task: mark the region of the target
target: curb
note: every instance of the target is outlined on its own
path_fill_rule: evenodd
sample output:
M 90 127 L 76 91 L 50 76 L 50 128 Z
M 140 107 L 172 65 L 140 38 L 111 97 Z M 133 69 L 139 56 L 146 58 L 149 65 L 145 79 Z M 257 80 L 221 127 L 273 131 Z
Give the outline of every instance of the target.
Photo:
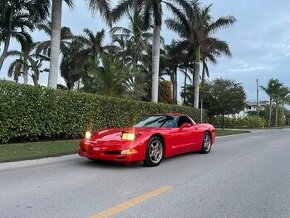
M 19 168 L 28 167 L 37 165 L 41 165 L 53 163 L 65 161 L 76 159 L 78 156 L 78 154 L 69 154 L 71 155 L 66 155 L 55 157 L 51 157 L 43 158 L 39 159 L 27 160 L 12 162 L 8 162 L 0 163 L 0 171 L 12 169 Z

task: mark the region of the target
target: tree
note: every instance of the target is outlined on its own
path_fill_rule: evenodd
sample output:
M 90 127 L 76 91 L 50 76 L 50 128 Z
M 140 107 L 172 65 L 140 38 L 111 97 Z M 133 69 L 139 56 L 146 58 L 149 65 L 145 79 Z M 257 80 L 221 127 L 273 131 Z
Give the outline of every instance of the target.
M 88 54 L 86 50 L 84 48 L 84 44 L 79 38 L 75 38 L 69 43 L 65 44 L 62 48 L 62 54 L 63 54 L 60 66 L 61 74 L 65 81 L 68 89 L 72 90 L 76 81 L 80 80 L 80 78 L 84 75 L 86 71 L 85 68 L 88 63 Z
M 50 69 L 48 81 L 48 87 L 55 88 L 57 87 L 57 79 L 59 63 L 60 43 L 61 20 L 62 10 L 62 0 L 52 0 L 52 16 L 51 14 L 52 27 L 51 44 Z M 109 19 L 110 11 L 110 5 L 108 0 L 86 0 L 88 6 L 93 13 L 99 11 L 101 15 L 105 18 L 105 20 L 109 22 L 110 18 Z M 65 0 L 65 1 L 72 9 L 73 5 L 73 0 Z
M 113 27 L 110 31 L 112 35 L 113 41 L 118 42 L 123 42 L 124 47 L 126 47 L 125 53 L 126 59 L 130 60 L 129 64 L 131 64 L 136 69 L 138 64 L 143 59 L 144 53 L 150 50 L 149 40 L 153 39 L 152 38 L 152 33 L 148 32 L 148 27 L 145 26 L 144 20 L 141 14 L 141 12 L 135 9 L 133 13 L 127 12 L 127 14 L 129 21 L 129 25 L 127 28 L 123 27 Z
M 212 37 L 208 37 L 210 38 L 207 38 L 207 42 L 201 48 L 201 55 L 202 69 L 201 80 L 201 84 L 204 84 L 205 80 L 205 76 L 209 77 L 210 75 L 209 69 L 207 63 L 210 62 L 214 64 L 218 63 L 217 62 L 217 57 L 225 56 L 230 57 L 232 56 L 228 43 L 217 38 Z
M 40 74 L 41 73 L 47 69 L 41 70 L 42 64 L 43 59 L 38 59 L 36 58 L 37 56 L 34 52 L 36 45 L 35 43 L 30 43 L 22 46 L 22 51 L 19 51 L 15 50 L 7 52 L 7 56 L 15 56 L 18 58 L 13 62 L 12 62 L 8 70 L 8 76 L 11 77 L 13 76 L 15 81 L 18 82 L 18 77 L 23 74 L 24 80 L 24 84 L 28 84 L 28 76 L 29 74 L 32 78 L 34 85 L 38 85 L 38 82 Z
M 232 16 L 221 17 L 214 21 L 210 14 L 211 5 L 204 8 L 200 7 L 199 1 L 191 1 L 186 4 L 181 5 L 183 9 L 179 10 L 176 6 L 170 5 L 170 7 L 176 17 L 166 20 L 167 27 L 177 32 L 184 41 L 180 44 L 185 48 L 189 48 L 189 55 L 191 55 L 194 63 L 194 107 L 197 108 L 199 107 L 199 95 L 200 73 L 200 63 L 201 59 L 206 60 L 207 57 L 202 57 L 203 54 L 202 51 L 209 51 L 210 43 L 215 43 L 213 42 L 218 41 L 211 37 L 218 29 L 226 27 L 231 25 L 237 20 Z M 219 47 L 216 45 L 216 49 Z M 213 49 L 210 51 L 214 51 Z
M 152 82 L 151 91 L 152 89 L 151 100 L 153 102 L 158 102 L 158 90 L 159 76 L 160 54 L 160 33 L 161 29 L 162 21 L 163 10 L 162 3 L 169 5 L 170 4 L 159 0 L 143 0 L 145 1 L 137 0 L 122 0 L 112 12 L 113 21 L 118 21 L 126 12 L 127 14 L 128 9 L 136 9 L 142 12 L 144 17 L 145 27 L 149 27 L 153 21 L 153 30 L 152 53 Z M 171 0 L 178 4 L 185 4 L 187 0 Z
M 271 126 L 272 116 L 272 110 L 273 100 L 277 98 L 277 95 L 279 90 L 282 86 L 282 83 L 278 82 L 280 81 L 276 79 L 270 79 L 268 82 L 266 87 L 262 86 L 260 86 L 265 93 L 269 96 L 269 104 L 270 102 L 269 115 L 268 125 L 269 127 Z
M 180 50 L 178 46 L 178 42 L 174 40 L 169 45 L 165 45 L 164 51 L 161 55 L 161 64 L 160 70 L 161 68 L 161 74 L 168 75 L 170 78 L 172 84 L 173 90 L 173 103 L 177 103 L 178 90 L 177 89 L 177 75 L 178 69 L 179 67 L 183 67 L 185 62 L 187 62 L 187 56 L 184 50 Z M 185 73 L 185 80 L 189 77 L 184 71 L 181 71 Z
M 167 81 L 168 80 L 164 80 L 160 82 L 159 97 L 159 102 L 170 104 L 174 103 L 173 102 L 173 99 L 172 86 L 171 82 Z
M 90 74 L 86 75 L 83 80 L 84 85 L 83 90 L 89 92 L 101 94 L 107 96 L 120 96 L 124 95 L 127 89 L 127 85 L 126 84 L 129 77 L 128 67 L 124 66 L 122 62 L 117 60 L 114 60 L 110 57 L 106 55 L 102 55 L 100 61 L 100 65 L 96 68 L 91 70 Z
M 202 90 L 203 92 L 204 107 L 208 112 L 210 119 L 217 115 L 222 115 L 223 119 L 225 115 L 230 115 L 238 113 L 243 110 L 245 105 L 246 95 L 243 86 L 239 83 L 235 82 L 234 80 L 220 79 L 216 79 L 209 83 L 205 83 Z M 193 102 L 192 100 L 194 95 L 192 85 L 185 90 L 188 90 L 184 93 L 186 96 L 186 105 L 192 106 Z
M 10 0 L 6 1 L 2 1 L 0 5 L 0 36 L 0 43 L 4 43 L 4 48 L 2 54 L 0 58 L 0 70 L 1 68 L 9 47 L 11 38 L 15 38 L 23 47 L 23 44 L 28 44 L 32 42 L 31 36 L 29 35 L 28 30 L 33 31 L 36 25 L 46 20 L 49 13 L 50 0 L 44 0 L 40 1 L 36 0 L 25 0 L 21 1 L 17 0 Z
M 82 36 L 78 37 L 81 42 L 83 43 L 84 49 L 84 53 L 91 62 L 92 64 L 97 65 L 98 65 L 98 59 L 100 56 L 104 51 L 106 48 L 107 47 L 103 45 L 105 37 L 105 30 L 103 29 L 95 34 L 90 30 L 86 28 L 84 31 L 85 36 Z
M 51 42 L 50 40 L 46 40 L 38 43 L 36 49 L 36 54 L 42 57 L 44 60 L 49 61 L 50 61 L 51 46 Z M 70 28 L 68 27 L 63 27 L 61 28 L 60 41 L 60 48 L 62 52 L 62 48 L 63 48 L 72 40 L 73 36 L 73 35 Z M 51 37 L 52 33 L 51 32 L 52 26 L 51 22 L 48 22 L 40 24 L 36 27 L 41 31 L 42 31 Z
M 50 5 L 49 0 L 35 1 L 37 0 L 25 0 L 21 1 L 17 0 L 8 0 L 4 1 L 1 1 L 0 6 L 0 47 L 2 44 L 4 45 L 2 53 L 0 57 L 0 71 L 4 61 L 9 48 L 11 39 L 13 38 L 17 40 L 22 45 L 25 43 L 32 42 L 31 36 L 29 34 L 27 30 L 33 30 L 36 24 L 45 20 L 49 13 L 49 7 Z
M 281 106 L 282 110 L 282 118 L 284 121 L 284 111 L 285 111 L 284 109 L 285 103 L 289 102 L 290 96 L 290 91 L 288 87 L 282 86 L 278 91 L 277 95 L 276 112 L 275 126 L 278 126 L 278 109 L 279 105 Z

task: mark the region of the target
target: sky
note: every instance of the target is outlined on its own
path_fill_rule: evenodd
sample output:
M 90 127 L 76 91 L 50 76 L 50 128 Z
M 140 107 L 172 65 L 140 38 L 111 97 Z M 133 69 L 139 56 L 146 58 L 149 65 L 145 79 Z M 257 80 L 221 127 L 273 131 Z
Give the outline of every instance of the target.
M 204 5 L 212 4 L 211 13 L 215 19 L 221 16 L 232 15 L 237 18 L 237 22 L 231 27 L 219 30 L 216 34 L 217 37 L 228 42 L 234 57 L 229 58 L 223 57 L 218 59 L 218 63 L 214 65 L 210 65 L 210 80 L 218 78 L 232 79 L 240 83 L 244 86 L 247 96 L 247 100 L 256 100 L 256 80 L 259 79 L 259 84 L 265 86 L 268 80 L 272 78 L 278 79 L 290 88 L 290 0 L 204 0 L 200 2 Z M 83 28 L 89 28 L 95 32 L 99 31 L 103 28 L 108 29 L 102 19 L 98 15 L 92 16 L 88 10 L 85 1 L 75 0 L 75 6 L 73 10 L 64 5 L 62 21 L 62 25 L 70 27 L 74 34 L 82 34 Z M 178 40 L 178 36 L 173 32 L 167 29 L 164 24 L 161 34 L 169 44 L 173 38 Z M 35 41 L 48 40 L 48 36 L 43 33 L 37 31 L 32 34 Z M 9 65 L 13 59 L 9 58 L 5 62 L 0 78 L 8 79 L 3 72 L 7 71 Z M 48 74 L 43 72 L 40 79 L 41 84 L 46 85 Z M 260 89 L 260 99 L 263 100 L 269 99 L 264 92 Z M 116 25 L 121 26 L 128 26 L 128 21 L 123 19 Z M 178 77 L 178 84 L 180 88 L 183 84 L 183 77 L 181 73 Z M 13 40 L 10 49 L 19 49 L 19 45 Z M 169 11 L 165 8 L 165 17 L 171 16 Z M 110 42 L 110 38 L 107 30 L 106 43 Z M 59 76 L 59 84 L 64 82 Z

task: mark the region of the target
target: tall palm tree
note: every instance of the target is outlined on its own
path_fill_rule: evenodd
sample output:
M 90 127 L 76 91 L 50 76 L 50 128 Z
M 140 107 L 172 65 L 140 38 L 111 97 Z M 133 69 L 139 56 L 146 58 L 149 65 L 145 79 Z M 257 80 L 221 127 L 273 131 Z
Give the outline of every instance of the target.
M 4 61 L 6 57 L 7 52 L 9 48 L 11 39 L 14 38 L 23 45 L 23 44 L 28 42 L 32 42 L 31 37 L 26 30 L 33 30 L 36 24 L 45 20 L 49 13 L 50 0 L 37 1 L 25 0 L 21 1 L 17 0 L 7 0 L 0 2 L 0 47 L 3 42 L 4 46 L 2 53 L 0 57 L 0 71 Z
M 161 66 L 160 68 L 162 73 L 169 76 L 172 84 L 173 92 L 173 102 L 177 104 L 177 97 L 178 93 L 177 86 L 177 74 L 179 67 L 184 68 L 186 62 L 188 62 L 186 50 L 180 50 L 179 47 L 179 42 L 178 42 L 174 40 L 169 45 L 165 45 L 164 53 L 161 56 Z M 186 72 L 185 74 L 185 70 L 181 70 L 185 75 L 185 84 L 188 77 L 190 78 Z
M 136 9 L 142 12 L 144 17 L 145 27 L 149 27 L 153 23 L 153 30 L 152 53 L 152 83 L 151 90 L 152 88 L 151 101 L 154 102 L 158 102 L 158 86 L 159 76 L 160 54 L 160 39 L 161 39 L 160 35 L 162 23 L 163 8 L 163 4 L 170 4 L 160 0 L 122 0 L 115 8 L 112 13 L 113 21 L 118 21 L 126 12 L 127 14 L 128 9 Z M 169 0 L 172 2 L 179 4 L 185 4 L 187 0 Z
M 277 99 L 277 95 L 279 91 L 283 84 L 278 81 L 280 80 L 274 79 L 270 79 L 268 82 L 266 87 L 264 86 L 260 86 L 265 93 L 269 96 L 269 102 L 270 106 L 268 126 L 270 127 L 272 122 L 272 112 L 273 100 Z
M 36 54 L 43 58 L 44 60 L 49 61 L 50 61 L 51 46 L 51 42 L 50 40 L 46 40 L 38 43 L 36 49 Z M 61 51 L 62 49 L 66 44 L 70 42 L 70 41 L 74 36 L 69 27 L 63 27 L 61 28 L 60 43 L 60 47 Z M 48 21 L 48 22 L 37 25 L 37 28 L 45 33 L 49 36 L 51 37 L 52 34 L 51 29 L 52 31 L 52 26 L 51 22 Z
M 127 48 L 126 50 L 127 52 L 127 56 L 130 56 L 131 62 L 132 66 L 133 64 L 135 68 L 140 60 L 141 62 L 144 52 L 148 52 L 150 49 L 149 40 L 153 39 L 152 38 L 152 33 L 148 32 L 148 28 L 145 27 L 144 19 L 143 18 L 140 11 L 139 11 L 135 9 L 133 13 L 127 12 L 127 14 L 129 21 L 129 25 L 127 28 L 123 27 L 113 27 L 111 30 L 112 37 L 114 41 L 120 41 L 121 39 L 126 42 L 125 43 Z
M 104 29 L 96 33 L 94 33 L 90 30 L 86 28 L 83 31 L 85 35 L 83 36 L 78 36 L 77 38 L 83 43 L 84 47 L 84 52 L 87 56 L 90 61 L 95 64 L 98 64 L 98 59 L 101 54 L 103 54 L 103 53 L 106 48 L 106 46 L 104 46 L 105 33 Z
M 62 0 L 52 0 L 52 13 L 51 17 L 52 25 L 51 46 L 50 67 L 50 71 L 48 81 L 48 87 L 55 88 L 57 88 L 57 79 L 59 63 L 60 43 L 61 22 L 62 8 Z M 99 11 L 101 15 L 105 18 L 105 20 L 109 22 L 110 18 L 109 19 L 110 13 L 110 4 L 109 0 L 86 0 L 88 6 L 92 13 Z M 73 7 L 73 0 L 63 0 L 71 7 Z
M 194 62 L 194 107 L 197 108 L 199 107 L 199 95 L 200 73 L 200 64 L 202 56 L 201 51 L 205 49 L 208 45 L 209 39 L 218 29 L 226 27 L 232 25 L 237 20 L 232 16 L 221 17 L 214 21 L 210 14 L 211 5 L 204 8 L 201 7 L 199 1 L 194 0 L 182 5 L 182 9 L 178 9 L 175 5 L 169 5 L 175 16 L 176 17 L 166 20 L 167 27 L 178 33 L 184 41 L 184 46 L 187 46 L 190 50 L 189 54 L 192 54 Z
M 215 64 L 217 63 L 217 58 L 223 56 L 231 57 L 232 55 L 231 50 L 230 52 L 229 44 L 226 42 L 213 37 L 208 37 L 207 39 L 207 43 L 203 44 L 205 45 L 201 47 L 201 58 L 202 66 L 201 83 L 204 84 L 205 82 L 205 76 L 209 77 L 210 71 L 209 73 L 208 62 Z

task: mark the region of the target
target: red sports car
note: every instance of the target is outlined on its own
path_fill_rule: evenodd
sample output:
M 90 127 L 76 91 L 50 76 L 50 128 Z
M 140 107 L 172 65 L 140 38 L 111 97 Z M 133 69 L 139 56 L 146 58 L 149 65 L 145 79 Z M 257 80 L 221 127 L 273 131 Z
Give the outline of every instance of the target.
M 98 131 L 90 131 L 86 132 L 85 138 L 80 142 L 79 155 L 92 159 L 115 161 L 122 162 L 133 162 L 144 161 L 144 165 L 149 166 L 158 166 L 164 157 L 165 158 L 189 152 L 199 151 L 204 154 L 209 153 L 215 140 L 215 130 L 213 126 L 209 124 L 201 124 L 195 123 L 188 115 L 174 114 L 161 114 L 144 117 L 141 121 L 131 128 L 121 128 L 105 129 Z

